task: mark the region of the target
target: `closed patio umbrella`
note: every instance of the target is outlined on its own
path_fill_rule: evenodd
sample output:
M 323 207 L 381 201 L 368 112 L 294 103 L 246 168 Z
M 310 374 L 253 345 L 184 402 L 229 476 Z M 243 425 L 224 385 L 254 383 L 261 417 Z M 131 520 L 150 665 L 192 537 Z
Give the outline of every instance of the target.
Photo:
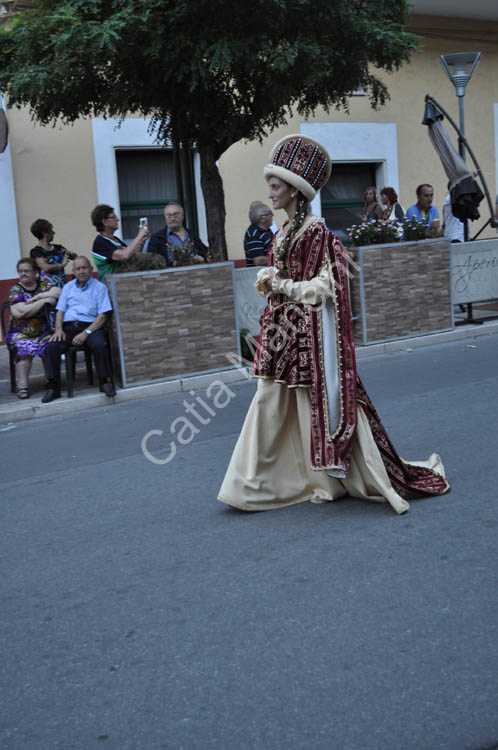
M 497 226 L 498 222 L 495 217 L 488 190 L 480 168 L 467 141 L 452 119 L 430 95 L 425 95 L 426 106 L 422 123 L 428 126 L 428 133 L 432 143 L 441 160 L 449 181 L 449 190 L 453 215 L 463 221 L 467 219 L 475 220 L 480 217 L 478 207 L 484 197 L 484 193 L 474 177 L 479 177 L 484 187 L 490 211 L 491 218 L 489 222 L 493 226 Z M 464 142 L 477 169 L 475 173 L 470 172 L 466 164 L 455 148 L 444 126 L 441 121 L 445 115 L 457 132 L 460 138 Z

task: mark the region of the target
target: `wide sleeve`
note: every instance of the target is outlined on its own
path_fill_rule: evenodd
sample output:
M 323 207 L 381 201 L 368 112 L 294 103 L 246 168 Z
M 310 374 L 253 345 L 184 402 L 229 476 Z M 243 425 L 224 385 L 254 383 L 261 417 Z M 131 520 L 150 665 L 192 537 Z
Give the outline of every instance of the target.
M 333 282 L 329 262 L 325 261 L 319 274 L 312 279 L 298 282 L 293 281 L 287 278 L 282 278 L 275 274 L 272 280 L 272 290 L 273 294 L 283 294 L 293 301 L 311 305 L 317 305 L 321 304 L 323 300 L 333 296 Z

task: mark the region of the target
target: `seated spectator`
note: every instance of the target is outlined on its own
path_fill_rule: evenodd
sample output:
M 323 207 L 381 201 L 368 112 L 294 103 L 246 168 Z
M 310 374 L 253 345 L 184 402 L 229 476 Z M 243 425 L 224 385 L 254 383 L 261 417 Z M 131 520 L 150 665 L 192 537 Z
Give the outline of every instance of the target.
M 382 209 L 378 202 L 376 190 L 375 186 L 370 186 L 365 190 L 364 197 L 364 201 L 365 201 L 362 218 L 362 222 L 372 221 L 376 221 L 382 218 Z
M 439 233 L 440 226 L 439 213 L 437 207 L 432 205 L 434 192 L 432 186 L 428 184 L 421 184 L 416 188 L 417 203 L 409 207 L 406 212 L 405 219 L 415 218 L 426 223 L 426 234 L 428 237 L 433 236 Z
M 383 219 L 386 221 L 391 221 L 395 220 L 399 221 L 403 221 L 404 217 L 404 210 L 398 202 L 398 196 L 393 187 L 383 187 L 380 194 L 381 202 L 387 207 L 383 212 Z
M 166 226 L 151 236 L 147 249 L 149 253 L 160 254 L 166 259 L 168 266 L 172 266 L 174 262 L 174 249 L 178 248 L 185 251 L 189 250 L 191 258 L 200 262 L 206 259 L 208 249 L 203 243 L 200 238 L 193 234 L 190 229 L 184 227 L 184 211 L 182 206 L 176 202 L 170 202 L 165 205 L 164 213 L 166 222 Z
M 106 315 L 112 308 L 106 286 L 92 277 L 92 267 L 89 260 L 83 256 L 78 256 L 73 263 L 73 273 L 75 278 L 64 287 L 57 303 L 56 310 L 55 332 L 51 337 L 46 349 L 45 356 L 48 389 L 42 399 L 42 403 L 48 403 L 61 396 L 60 377 L 61 356 L 72 346 L 87 344 L 92 353 L 99 378 L 100 390 L 110 397 L 117 395 L 114 386 L 110 379 L 110 374 L 108 349 L 104 333 L 102 329 L 106 321 Z
M 273 214 L 268 206 L 260 202 L 253 202 L 250 207 L 249 216 L 251 223 L 244 235 L 244 250 L 246 258 L 246 266 L 263 266 L 267 265 L 267 255 L 273 235 L 270 228 L 273 220 Z
M 11 316 L 6 336 L 7 345 L 14 352 L 15 358 L 16 390 L 18 398 L 25 399 L 30 397 L 28 386 L 29 376 L 34 356 L 44 357 L 46 348 L 52 333 L 51 320 L 46 308 L 45 304 L 55 305 L 61 291 L 59 287 L 53 286 L 46 280 L 40 281 L 40 270 L 33 258 L 21 258 L 18 262 L 16 267 L 19 275 L 19 282 L 10 288 L 9 299 Z
M 128 260 L 135 253 L 140 252 L 149 234 L 147 228 L 141 226 L 136 236 L 128 246 L 114 234 L 118 229 L 119 220 L 111 206 L 104 204 L 98 204 L 91 213 L 91 219 L 92 223 L 99 233 L 93 244 L 92 253 L 100 281 L 105 274 L 118 273 L 124 270 L 122 266 L 123 262 Z
M 68 261 L 75 258 L 76 254 L 66 250 L 64 246 L 53 243 L 53 239 L 55 234 L 52 223 L 45 219 L 37 219 L 31 226 L 30 231 L 39 241 L 38 245 L 31 249 L 30 253 L 30 257 L 34 259 L 40 271 L 40 278 L 47 281 L 53 286 L 62 287 L 66 282 L 65 267 Z

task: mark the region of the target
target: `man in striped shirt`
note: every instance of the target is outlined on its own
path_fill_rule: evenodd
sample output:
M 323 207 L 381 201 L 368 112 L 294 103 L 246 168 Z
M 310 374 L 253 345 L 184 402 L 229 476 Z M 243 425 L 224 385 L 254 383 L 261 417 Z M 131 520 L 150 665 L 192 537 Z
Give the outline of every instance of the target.
M 267 205 L 257 202 L 252 202 L 249 212 L 251 224 L 246 231 L 244 237 L 244 248 L 246 259 L 246 266 L 262 266 L 267 265 L 267 253 L 273 236 L 270 227 L 273 220 L 273 214 L 271 210 Z

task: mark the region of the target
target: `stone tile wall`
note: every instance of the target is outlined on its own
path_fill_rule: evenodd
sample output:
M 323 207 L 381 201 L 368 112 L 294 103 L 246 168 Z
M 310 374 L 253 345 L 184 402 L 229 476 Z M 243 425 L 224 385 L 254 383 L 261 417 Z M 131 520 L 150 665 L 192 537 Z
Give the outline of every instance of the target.
M 123 385 L 128 385 L 230 366 L 230 362 L 224 354 L 238 351 L 231 263 L 199 268 L 194 266 L 178 270 L 107 276 L 105 280 L 110 292 L 114 310 L 118 310 L 124 373 L 121 372 L 117 331 L 118 315 L 112 315 L 112 339 L 113 361 L 116 378 Z M 112 294 L 111 278 L 115 287 Z
M 359 271 L 353 268 L 350 285 L 353 316 L 359 316 L 354 323 L 354 337 L 356 343 L 364 344 L 451 328 L 453 324 L 450 291 L 450 244 L 445 238 L 411 243 L 400 243 L 349 249 L 355 263 L 363 265 L 363 287 L 365 303 L 366 340 L 363 336 L 361 301 L 362 284 Z

